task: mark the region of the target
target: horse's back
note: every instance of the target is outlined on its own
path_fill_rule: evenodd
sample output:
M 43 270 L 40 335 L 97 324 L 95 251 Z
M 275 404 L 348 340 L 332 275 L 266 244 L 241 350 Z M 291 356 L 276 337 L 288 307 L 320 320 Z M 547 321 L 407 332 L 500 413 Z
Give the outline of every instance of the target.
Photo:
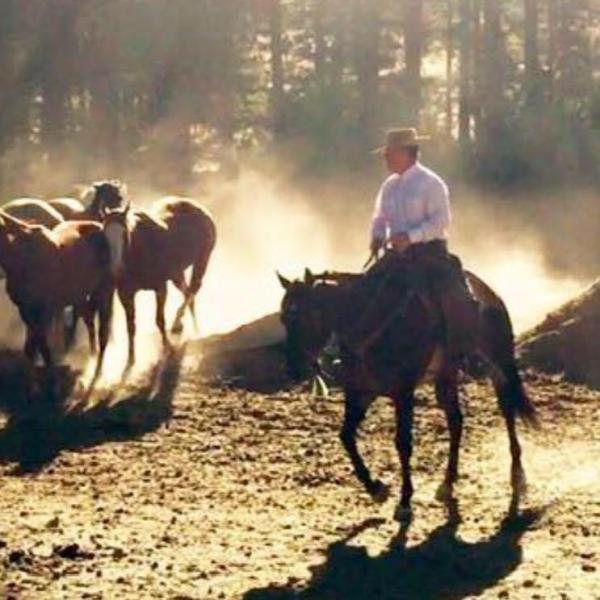
M 67 220 L 74 220 L 80 218 L 85 212 L 85 208 L 81 201 L 74 198 L 64 197 L 59 198 L 55 198 L 48 201 L 48 204 L 59 213 L 60 213 L 63 218 Z
M 41 199 L 29 198 L 19 198 L 8 202 L 1 207 L 6 213 L 27 223 L 39 225 L 52 229 L 64 221 L 63 216 L 47 202 Z

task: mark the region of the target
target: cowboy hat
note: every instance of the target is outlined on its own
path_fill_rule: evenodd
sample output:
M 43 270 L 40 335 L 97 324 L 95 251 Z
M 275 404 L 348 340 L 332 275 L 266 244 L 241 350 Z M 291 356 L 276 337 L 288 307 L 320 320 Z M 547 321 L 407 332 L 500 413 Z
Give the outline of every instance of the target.
M 387 132 L 386 140 L 386 144 L 373 150 L 373 153 L 382 153 L 387 148 L 396 149 L 414 146 L 418 146 L 420 142 L 430 140 L 429 136 L 419 134 L 416 128 L 399 128 Z

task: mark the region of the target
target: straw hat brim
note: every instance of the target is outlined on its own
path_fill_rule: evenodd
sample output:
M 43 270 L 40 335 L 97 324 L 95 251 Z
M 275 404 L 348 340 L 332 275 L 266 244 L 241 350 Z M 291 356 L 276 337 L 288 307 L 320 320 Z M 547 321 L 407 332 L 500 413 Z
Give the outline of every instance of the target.
M 421 142 L 431 141 L 431 137 L 426 135 L 420 135 L 413 138 L 413 139 L 402 144 L 399 144 L 395 147 L 399 148 L 403 148 L 417 145 Z M 372 150 L 371 154 L 375 155 L 378 154 L 382 154 L 389 145 L 385 144 Z

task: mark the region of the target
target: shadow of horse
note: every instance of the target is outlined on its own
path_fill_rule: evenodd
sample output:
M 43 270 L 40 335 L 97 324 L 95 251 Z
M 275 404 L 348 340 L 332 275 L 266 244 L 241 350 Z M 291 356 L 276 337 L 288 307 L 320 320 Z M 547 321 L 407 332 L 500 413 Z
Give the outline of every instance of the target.
M 349 545 L 349 541 L 364 530 L 381 524 L 383 519 L 371 519 L 354 528 L 349 534 L 329 546 L 325 563 L 311 569 L 314 575 L 306 587 L 299 589 L 292 586 L 273 586 L 247 591 L 243 600 L 314 600 L 318 599 L 337 600 L 391 599 L 398 600 L 455 600 L 478 595 L 503 579 L 517 569 L 522 560 L 521 538 L 541 517 L 544 509 L 535 509 L 509 514 L 491 537 L 472 543 L 462 541 L 457 535 L 460 518 L 456 507 L 450 514 L 447 522 L 430 533 L 422 543 L 406 548 L 406 536 L 409 525 L 403 525 L 385 552 L 375 557 L 368 556 L 366 548 Z
M 16 463 L 16 474 L 37 472 L 52 462 L 65 450 L 78 450 L 95 446 L 108 442 L 135 439 L 158 429 L 163 424 L 169 422 L 172 415 L 172 402 L 179 381 L 184 352 L 182 348 L 168 353 L 150 370 L 145 381 L 123 397 L 117 397 L 116 390 L 110 391 L 91 402 L 78 396 L 76 390 L 79 373 L 66 367 L 55 370 L 49 381 L 42 372 L 35 377 L 41 381 L 35 393 L 31 394 L 30 375 L 23 367 L 20 359 L 3 351 L 0 357 L 0 409 L 8 416 L 4 428 L 0 430 L 0 463 Z

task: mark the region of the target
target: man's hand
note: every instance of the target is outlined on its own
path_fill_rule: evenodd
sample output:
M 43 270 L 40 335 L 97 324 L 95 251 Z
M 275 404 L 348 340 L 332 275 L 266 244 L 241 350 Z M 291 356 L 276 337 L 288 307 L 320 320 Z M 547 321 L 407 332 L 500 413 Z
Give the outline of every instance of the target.
M 402 252 L 406 250 L 411 244 L 408 234 L 404 233 L 394 235 L 391 239 L 391 242 L 394 249 L 398 252 Z

